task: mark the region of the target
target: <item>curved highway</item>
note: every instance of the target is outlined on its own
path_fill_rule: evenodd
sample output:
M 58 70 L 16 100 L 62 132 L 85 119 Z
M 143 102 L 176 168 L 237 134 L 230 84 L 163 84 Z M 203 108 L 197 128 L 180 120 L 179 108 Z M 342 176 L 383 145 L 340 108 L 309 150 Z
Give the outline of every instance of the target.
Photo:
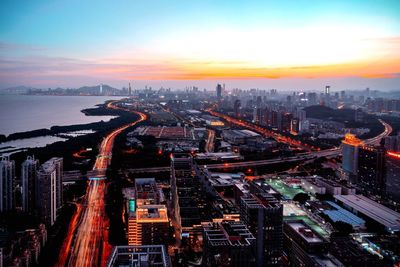
M 99 153 L 93 168 L 97 175 L 89 180 L 88 186 L 84 197 L 82 203 L 77 204 L 78 208 L 72 218 L 66 237 L 62 246 L 58 263 L 55 265 L 60 267 L 69 266 L 104 266 L 111 249 L 108 243 L 108 221 L 105 209 L 104 197 L 106 188 L 105 173 L 111 157 L 113 144 L 116 136 L 129 127 L 133 126 L 147 119 L 147 115 L 143 113 L 115 106 L 115 101 L 109 103 L 107 107 L 113 109 L 120 109 L 137 114 L 139 118 L 133 122 L 118 128 L 109 133 L 103 140 L 100 146 Z

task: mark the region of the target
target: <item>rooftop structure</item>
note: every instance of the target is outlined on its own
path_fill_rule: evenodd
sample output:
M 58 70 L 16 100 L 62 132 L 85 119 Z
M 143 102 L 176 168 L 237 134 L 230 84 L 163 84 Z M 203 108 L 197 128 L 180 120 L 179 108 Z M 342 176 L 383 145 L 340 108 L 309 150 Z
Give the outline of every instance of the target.
M 304 222 L 300 220 L 298 221 L 289 221 L 285 223 L 294 230 L 302 239 L 308 243 L 321 243 L 325 241 L 318 235 Z
M 107 264 L 107 267 L 127 266 L 134 267 L 143 267 L 152 266 L 167 267 L 171 266 L 170 260 L 166 250 L 163 245 L 150 245 L 148 246 L 118 246 L 114 248 L 112 253 Z
M 232 144 L 241 145 L 239 144 L 244 144 L 249 141 L 252 140 L 256 140 L 261 141 L 263 137 L 259 134 L 249 130 L 225 130 L 222 132 L 222 136 L 224 139 Z
M 168 222 L 167 209 L 164 205 L 145 205 L 138 207 L 136 211 L 136 219 L 137 223 L 145 223 L 164 222 Z
M 346 144 L 354 146 L 359 146 L 364 145 L 364 142 L 359 139 L 353 134 L 348 133 L 348 134 L 345 135 L 345 139 L 341 142 L 344 144 Z
M 218 223 L 208 223 L 203 225 L 204 229 L 204 236 L 206 241 L 212 246 L 251 246 L 255 242 L 255 238 L 252 234 L 243 223 L 239 222 L 229 221 Z
M 365 221 L 352 213 L 342 208 L 336 204 L 332 202 L 328 201 L 324 202 L 330 205 L 331 209 L 327 209 L 322 211 L 325 215 L 329 216 L 334 222 L 341 221 L 345 222 L 351 225 L 355 228 L 363 228 L 365 225 Z
M 389 231 L 400 231 L 400 213 L 394 211 L 366 197 L 361 195 L 334 195 L 335 199 L 340 202 L 346 207 L 375 221 L 382 225 Z
M 184 127 L 169 127 L 165 126 L 161 127 L 147 126 L 142 126 L 137 128 L 134 132 L 135 134 L 140 136 L 147 135 L 154 136 L 155 138 L 164 139 L 194 139 L 193 130 L 192 128 Z

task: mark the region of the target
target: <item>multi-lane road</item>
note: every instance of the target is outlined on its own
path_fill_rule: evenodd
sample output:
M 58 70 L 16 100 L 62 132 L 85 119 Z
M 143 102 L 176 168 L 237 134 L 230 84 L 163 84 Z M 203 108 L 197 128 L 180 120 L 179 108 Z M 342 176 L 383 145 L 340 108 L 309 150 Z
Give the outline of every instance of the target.
M 129 127 L 133 126 L 147 119 L 146 114 L 115 106 L 114 102 L 110 102 L 107 108 L 115 109 L 119 109 L 135 113 L 140 117 L 137 120 L 114 130 L 107 135 L 103 140 L 99 149 L 99 154 L 94 165 L 93 170 L 97 172 L 96 176 L 89 180 L 86 193 L 81 202 L 77 204 L 77 210 L 73 216 L 65 239 L 61 249 L 59 260 L 56 266 L 62 267 L 67 266 L 104 266 L 110 251 L 110 247 L 108 243 L 108 223 L 107 216 L 105 212 L 105 205 L 104 198 L 106 186 L 105 177 L 105 171 L 110 161 L 114 141 L 116 136 Z
M 332 149 L 320 150 L 299 154 L 293 157 L 280 158 L 264 160 L 259 160 L 247 161 L 224 163 L 212 164 L 208 164 L 206 167 L 209 169 L 231 169 L 251 167 L 262 166 L 270 165 L 285 162 L 294 162 L 299 161 L 308 160 L 321 157 L 333 157 L 338 156 L 341 152 L 341 147 L 337 147 Z M 384 131 L 378 135 L 372 138 L 364 140 L 365 145 L 379 145 L 381 139 L 390 135 L 392 131 L 392 127 L 387 123 L 382 120 L 379 120 L 381 124 L 385 127 Z M 170 167 L 154 167 L 150 168 L 144 168 L 130 169 L 126 171 L 134 173 L 147 173 L 166 172 L 170 171 Z M 239 126 L 243 125 L 242 124 L 241 120 L 238 125 Z M 235 122 L 231 121 L 233 123 Z
M 245 128 L 252 130 L 264 136 L 265 137 L 269 137 L 273 138 L 279 142 L 287 144 L 291 146 L 298 147 L 307 151 L 315 151 L 319 149 L 309 145 L 298 140 L 292 138 L 288 136 L 283 135 L 277 132 L 269 130 L 253 123 L 220 113 L 212 109 L 208 109 L 204 110 L 212 115 L 223 119 L 229 123 Z

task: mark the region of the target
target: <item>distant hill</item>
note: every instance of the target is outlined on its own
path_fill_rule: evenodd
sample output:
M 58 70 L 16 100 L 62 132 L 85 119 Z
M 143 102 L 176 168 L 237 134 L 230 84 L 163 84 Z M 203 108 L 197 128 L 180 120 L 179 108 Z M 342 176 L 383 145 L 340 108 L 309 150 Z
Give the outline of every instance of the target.
M 78 92 L 84 94 L 98 94 L 100 91 L 100 85 L 96 85 L 98 86 L 84 86 L 77 89 L 75 90 Z M 108 85 L 102 85 L 102 94 L 117 94 L 121 93 L 121 90 L 112 87 Z
M 315 106 L 310 106 L 303 109 L 306 111 L 306 116 L 310 118 L 329 120 L 337 121 L 340 122 L 353 121 L 355 117 L 355 110 L 349 109 L 334 109 L 324 106 L 317 105 Z

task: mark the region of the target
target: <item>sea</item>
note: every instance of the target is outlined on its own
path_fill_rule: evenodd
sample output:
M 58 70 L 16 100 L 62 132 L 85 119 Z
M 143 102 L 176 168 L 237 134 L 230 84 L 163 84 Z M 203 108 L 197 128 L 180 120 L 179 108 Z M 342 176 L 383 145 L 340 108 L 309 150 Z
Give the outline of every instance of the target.
M 91 108 L 108 100 L 114 100 L 121 99 L 121 97 L 111 96 L 44 96 L 22 95 L 0 95 L 0 134 L 9 135 L 13 133 L 29 131 L 38 129 L 49 128 L 53 126 L 63 126 L 79 124 L 84 124 L 101 121 L 109 121 L 114 116 L 87 116 L 81 112 L 82 109 Z M 0 155 L 3 149 L 10 150 L 10 148 L 19 149 L 31 147 L 41 147 L 54 142 L 63 140 L 62 138 L 53 136 L 41 137 L 31 138 L 0 143 Z

